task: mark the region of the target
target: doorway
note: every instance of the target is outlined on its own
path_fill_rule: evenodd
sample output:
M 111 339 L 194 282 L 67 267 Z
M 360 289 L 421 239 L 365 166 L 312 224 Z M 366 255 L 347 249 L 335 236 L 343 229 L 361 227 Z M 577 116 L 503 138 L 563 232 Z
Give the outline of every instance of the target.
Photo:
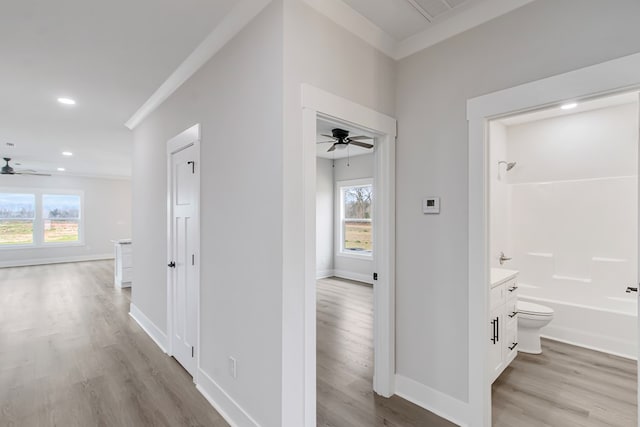
M 195 380 L 198 366 L 200 275 L 199 267 L 200 261 L 199 253 L 200 229 L 199 207 L 200 201 L 200 125 L 195 125 L 172 139 L 167 143 L 168 167 L 168 235 L 167 312 L 169 339 L 169 355 L 173 356 L 189 373 Z
M 491 393 L 486 346 L 491 337 L 490 330 L 484 327 L 490 314 L 490 301 L 487 289 L 490 278 L 488 266 L 489 252 L 489 196 L 487 183 L 489 179 L 488 160 L 488 121 L 501 117 L 554 106 L 558 107 L 569 102 L 578 102 L 599 97 L 640 89 L 640 55 L 635 54 L 545 79 L 468 100 L 467 113 L 469 124 L 469 283 L 468 293 L 469 301 L 469 424 L 475 426 L 491 426 Z
M 496 334 L 488 344 L 490 379 L 492 383 L 492 422 L 496 427 L 513 425 L 516 419 L 521 426 L 570 424 L 593 425 L 605 422 L 610 426 L 636 425 L 637 327 L 637 295 L 627 291 L 627 285 L 638 282 L 638 92 L 629 92 L 496 119 L 489 122 L 489 253 L 491 322 L 495 322 Z M 531 410 L 544 406 L 546 411 Z
M 305 180 L 305 231 L 306 253 L 305 257 L 304 354 L 305 369 L 304 390 L 305 426 L 316 426 L 316 228 L 316 165 L 317 123 L 318 119 L 354 126 L 375 136 L 377 146 L 374 157 L 374 186 L 376 190 L 373 217 L 379 219 L 372 224 L 376 250 L 373 256 L 373 270 L 377 278 L 373 287 L 373 307 L 374 369 L 373 388 L 376 393 L 386 397 L 394 395 L 395 365 L 395 326 L 394 322 L 395 290 L 395 151 L 396 120 L 347 100 L 307 85 L 302 86 L 303 133 Z

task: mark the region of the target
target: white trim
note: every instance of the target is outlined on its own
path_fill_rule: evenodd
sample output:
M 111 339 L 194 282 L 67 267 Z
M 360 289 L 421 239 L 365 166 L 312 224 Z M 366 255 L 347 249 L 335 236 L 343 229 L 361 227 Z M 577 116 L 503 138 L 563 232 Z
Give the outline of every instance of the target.
M 342 1 L 338 0 L 304 0 L 304 2 L 342 27 L 386 55 L 396 60 L 402 59 L 436 44 L 512 11 L 529 3 L 534 0 L 487 0 L 465 7 L 456 8 L 450 11 L 451 15 L 439 20 L 437 16 L 432 24 L 425 22 L 426 28 L 421 32 L 402 40 L 397 40 Z
M 173 175 L 172 160 L 172 155 L 191 146 L 195 148 L 194 160 L 195 164 L 196 186 L 194 190 L 196 194 L 196 207 L 197 217 L 194 224 L 196 229 L 195 256 L 195 272 L 198 285 L 196 308 L 196 320 L 195 366 L 192 379 L 197 383 L 200 370 L 200 336 L 201 332 L 200 321 L 201 282 L 200 275 L 201 253 L 200 249 L 201 231 L 201 219 L 200 208 L 201 186 L 200 179 L 201 175 L 200 148 L 201 128 L 200 124 L 195 124 L 169 140 L 166 145 L 167 161 L 167 185 L 166 190 L 167 202 L 167 261 L 173 260 L 173 234 L 172 184 Z M 167 354 L 173 355 L 173 269 L 168 268 L 166 285 L 167 299 Z
M 369 284 L 374 284 L 371 276 L 366 274 L 356 273 L 344 270 L 333 270 L 333 276 L 350 280 L 352 280 Z
M 612 339 L 606 335 L 597 335 L 573 329 L 554 326 L 551 324 L 546 326 L 540 336 L 547 339 L 564 343 L 571 345 L 596 351 L 632 360 L 637 360 L 637 354 L 634 356 L 633 352 L 637 349 L 637 343 L 632 341 L 623 341 L 616 339 Z M 610 350 L 615 347 L 619 350 Z
M 378 145 L 375 154 L 374 186 L 376 190 L 374 205 L 374 236 L 376 248 L 373 261 L 379 279 L 374 287 L 374 372 L 373 387 L 376 393 L 388 397 L 394 394 L 395 388 L 395 174 L 396 120 L 390 117 L 343 98 L 306 84 L 301 84 L 301 90 L 304 193 L 305 218 L 304 223 L 305 268 L 304 305 L 303 353 L 304 369 L 303 401 L 305 426 L 316 426 L 316 281 L 316 261 L 315 256 L 316 216 L 316 122 L 319 117 L 353 125 L 368 130 L 377 136 Z M 286 328 L 283 334 L 283 342 L 298 341 L 300 336 L 288 337 Z M 282 389 L 286 390 L 289 386 L 284 376 Z
M 464 402 L 401 375 L 397 374 L 395 377 L 397 395 L 411 402 L 432 412 L 437 415 L 450 421 L 460 426 L 465 426 L 469 425 L 468 405 Z
M 84 255 L 50 258 L 44 258 L 24 259 L 9 261 L 0 261 L 0 268 L 6 268 L 28 266 L 44 265 L 65 263 L 82 262 L 88 261 L 107 260 L 115 259 L 113 253 L 109 253 L 107 254 Z
M 577 100 L 617 93 L 640 87 L 640 53 L 627 56 L 471 99 L 467 101 L 469 167 L 468 184 L 469 205 L 468 292 L 469 321 L 468 325 L 469 373 L 469 414 L 474 426 L 491 426 L 491 388 L 489 382 L 486 358 L 488 337 L 488 330 L 485 326 L 489 310 L 489 289 L 486 285 L 489 279 L 488 256 L 489 248 L 488 187 L 488 119 L 560 104 L 566 100 Z
M 179 66 L 169 77 L 134 114 L 124 125 L 131 130 L 136 127 L 178 89 L 184 83 L 190 78 L 219 51 L 252 20 L 269 4 L 272 0 L 244 0 L 236 5 L 231 11 Z
M 388 56 L 394 58 L 397 46 L 397 42 L 388 34 L 341 0 L 304 0 L 308 5 L 327 17 L 335 23 L 345 29 Z
M 454 8 L 452 16 L 444 19 L 440 22 L 436 22 L 423 31 L 407 38 L 399 42 L 394 52 L 393 58 L 399 60 L 432 46 L 438 43 L 462 33 L 532 2 L 534 0 L 485 0 L 458 12 Z
M 230 396 L 203 370 L 199 367 L 198 372 L 198 382 L 195 387 L 225 420 L 231 427 L 258 427 L 261 425 L 256 421 Z
M 321 270 L 316 272 L 316 279 L 323 279 L 331 277 L 335 276 L 334 275 L 334 270 L 332 269 L 328 269 L 330 270 Z
M 164 353 L 167 353 L 167 344 L 167 335 L 150 320 L 142 311 L 137 308 L 134 303 L 130 303 L 130 309 L 129 314 L 155 343 L 157 344 Z

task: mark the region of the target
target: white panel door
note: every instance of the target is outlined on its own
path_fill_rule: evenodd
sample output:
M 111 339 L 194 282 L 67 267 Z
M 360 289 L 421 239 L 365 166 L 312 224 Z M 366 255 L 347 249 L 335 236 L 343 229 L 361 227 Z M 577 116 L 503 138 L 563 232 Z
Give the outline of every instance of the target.
M 172 270 L 172 322 L 171 335 L 173 357 L 193 376 L 195 372 L 195 347 L 197 339 L 198 272 L 195 266 L 198 254 L 198 194 L 197 176 L 195 172 L 196 148 L 192 145 L 172 154 L 171 165 L 172 170 L 171 189 L 171 244 L 172 256 L 170 266 Z

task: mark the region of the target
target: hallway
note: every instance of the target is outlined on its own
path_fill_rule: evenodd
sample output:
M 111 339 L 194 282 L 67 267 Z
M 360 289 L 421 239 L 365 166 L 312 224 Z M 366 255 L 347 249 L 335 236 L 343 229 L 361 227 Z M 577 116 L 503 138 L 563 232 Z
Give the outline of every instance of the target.
M 0 426 L 133 426 L 224 426 L 228 425 L 196 389 L 191 378 L 176 361 L 165 355 L 129 315 L 130 290 L 113 288 L 113 263 L 109 261 L 89 262 L 0 269 Z

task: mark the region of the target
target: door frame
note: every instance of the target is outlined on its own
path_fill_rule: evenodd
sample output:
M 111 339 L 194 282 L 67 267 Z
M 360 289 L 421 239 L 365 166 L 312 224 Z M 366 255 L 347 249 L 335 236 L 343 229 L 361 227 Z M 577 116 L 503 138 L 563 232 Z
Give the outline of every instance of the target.
M 374 373 L 373 388 L 378 394 L 388 397 L 395 393 L 395 159 L 397 127 L 395 119 L 341 97 L 332 94 L 307 84 L 302 84 L 304 194 L 305 202 L 305 254 L 304 355 L 304 388 L 305 426 L 316 426 L 316 247 L 316 127 L 318 118 L 346 123 L 369 131 L 376 135 L 377 148 L 374 153 L 374 187 L 376 191 L 374 205 L 374 219 L 373 230 L 376 248 L 374 252 L 373 267 L 378 274 L 378 280 L 374 282 Z
M 468 140 L 469 159 L 468 192 L 469 213 L 468 222 L 469 231 L 468 246 L 468 289 L 469 407 L 469 426 L 491 426 L 491 389 L 487 369 L 487 351 L 488 333 L 485 323 L 489 317 L 489 257 L 489 168 L 488 159 L 489 147 L 488 122 L 493 119 L 543 108 L 558 106 L 565 102 L 585 100 L 640 89 L 640 53 L 619 58 L 467 100 Z
M 197 249 L 195 268 L 197 286 L 196 299 L 196 316 L 197 322 L 196 329 L 195 358 L 196 366 L 193 378 L 193 383 L 198 383 L 198 376 L 200 369 L 200 305 L 201 291 L 200 268 L 200 195 L 200 151 L 201 131 L 200 124 L 195 124 L 169 140 L 166 145 L 167 163 L 167 262 L 171 261 L 173 256 L 173 226 L 172 221 L 173 211 L 172 200 L 173 178 L 172 155 L 191 146 L 195 147 L 195 165 L 196 185 L 195 189 L 197 218 L 194 223 L 196 240 L 195 245 Z M 174 285 L 172 269 L 167 268 L 167 339 L 167 354 L 173 357 L 173 293 Z

